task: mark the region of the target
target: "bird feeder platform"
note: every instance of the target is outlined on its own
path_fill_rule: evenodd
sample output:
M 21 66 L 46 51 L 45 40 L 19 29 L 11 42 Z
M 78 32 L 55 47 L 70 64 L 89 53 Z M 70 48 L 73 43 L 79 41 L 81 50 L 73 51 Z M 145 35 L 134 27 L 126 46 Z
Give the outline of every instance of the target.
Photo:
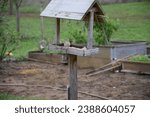
M 88 49 L 82 48 L 73 47 L 69 47 L 54 45 L 49 45 L 49 50 L 53 50 L 57 51 L 61 53 L 74 55 L 81 56 L 89 56 L 97 54 L 99 52 L 99 48 Z
M 43 11 L 40 16 L 45 17 L 57 18 L 56 19 L 56 37 L 54 41 L 56 43 L 48 45 L 48 49 L 64 53 L 68 55 L 69 57 L 69 80 L 68 95 L 68 99 L 73 100 L 79 99 L 78 98 L 77 77 L 77 56 L 88 56 L 95 55 L 100 50 L 97 48 L 93 48 L 93 31 L 94 21 L 99 22 L 103 22 L 103 16 L 104 14 L 101 7 L 100 6 L 100 2 L 99 4 L 98 0 L 62 0 L 51 0 L 51 1 Z M 87 47 L 85 48 L 79 48 L 71 46 L 60 46 L 60 19 L 66 19 L 82 21 L 87 21 L 89 25 L 88 28 L 88 32 Z

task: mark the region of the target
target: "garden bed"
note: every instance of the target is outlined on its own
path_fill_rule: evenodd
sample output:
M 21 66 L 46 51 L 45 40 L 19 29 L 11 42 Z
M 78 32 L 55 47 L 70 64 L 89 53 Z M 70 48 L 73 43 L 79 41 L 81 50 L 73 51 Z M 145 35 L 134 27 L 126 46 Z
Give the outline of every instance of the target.
M 97 68 L 109 63 L 113 61 L 114 60 L 123 58 L 130 55 L 137 54 L 146 54 L 146 43 L 144 42 L 138 42 L 132 43 L 126 42 L 113 42 L 113 45 L 107 46 L 99 46 L 99 50 L 98 54 L 90 56 L 84 57 L 82 57 L 78 56 L 78 67 L 81 68 Z M 64 54 L 54 53 L 45 53 L 38 51 L 31 51 L 33 52 L 29 52 L 29 58 L 36 59 L 44 61 L 49 61 L 55 63 L 64 63 L 63 59 L 62 59 Z
M 148 55 L 137 55 L 130 57 L 126 60 L 121 61 L 122 65 L 122 70 L 125 71 L 130 71 L 138 73 L 146 73 L 150 74 L 150 58 L 148 58 Z
M 148 62 L 139 62 L 125 61 L 121 61 L 122 63 L 122 70 L 125 71 L 129 71 L 139 73 L 146 73 L 150 74 L 150 63 Z
M 100 67 L 113 61 L 113 60 L 120 59 L 126 57 L 130 55 L 139 54 L 146 54 L 146 42 L 112 42 L 112 45 L 108 46 L 100 46 L 99 49 L 100 50 L 99 53 L 93 56 L 87 57 L 78 57 L 78 64 L 80 68 L 86 68 L 91 67 L 95 68 Z

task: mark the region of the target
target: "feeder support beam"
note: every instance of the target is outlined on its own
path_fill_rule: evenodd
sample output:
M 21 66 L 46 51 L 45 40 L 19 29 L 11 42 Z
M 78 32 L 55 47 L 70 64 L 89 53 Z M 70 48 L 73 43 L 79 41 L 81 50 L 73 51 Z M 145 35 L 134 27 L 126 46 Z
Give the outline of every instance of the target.
M 77 88 L 78 90 L 77 85 L 77 56 L 75 55 L 71 55 L 70 53 L 69 58 L 69 94 L 68 92 L 69 96 L 69 99 L 72 100 L 77 100 L 78 95 L 78 91 Z
M 60 42 L 60 18 L 56 18 L 56 35 L 55 44 L 59 44 Z
M 94 13 L 95 9 L 91 9 L 90 12 L 89 24 L 88 31 L 88 38 L 87 47 L 88 49 L 92 49 L 93 47 L 93 33 L 94 19 Z

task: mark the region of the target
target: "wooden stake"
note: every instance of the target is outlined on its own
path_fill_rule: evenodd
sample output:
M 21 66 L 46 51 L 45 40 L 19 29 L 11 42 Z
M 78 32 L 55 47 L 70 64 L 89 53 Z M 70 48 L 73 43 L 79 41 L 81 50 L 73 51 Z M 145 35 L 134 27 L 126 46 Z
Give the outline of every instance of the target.
M 56 18 L 56 38 L 55 43 L 58 44 L 60 43 L 60 19 L 58 18 Z
M 69 87 L 70 85 L 69 89 L 69 93 L 67 93 L 71 96 L 67 96 L 71 99 L 69 100 L 77 100 L 78 95 L 77 92 L 78 92 L 77 87 L 77 56 L 75 55 L 69 55 Z
M 42 39 L 40 40 L 44 40 L 44 19 L 45 18 L 41 17 L 41 35 Z
M 89 25 L 88 30 L 88 40 L 87 47 L 88 49 L 92 49 L 93 47 L 93 32 L 94 18 L 94 10 L 91 10 L 90 13 Z

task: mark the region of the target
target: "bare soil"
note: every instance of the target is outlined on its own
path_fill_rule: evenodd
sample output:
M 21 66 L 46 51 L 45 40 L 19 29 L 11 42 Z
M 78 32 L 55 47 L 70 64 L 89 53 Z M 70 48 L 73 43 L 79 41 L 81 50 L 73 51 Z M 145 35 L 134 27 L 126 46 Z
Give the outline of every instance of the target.
M 68 82 L 68 66 L 66 65 L 56 65 L 27 61 L 23 61 L 25 62 L 8 62 L 0 63 L 0 93 L 3 92 L 7 92 L 14 95 L 34 98 L 45 99 L 50 99 L 50 100 L 54 99 L 58 99 L 62 100 L 67 99 L 67 91 L 63 90 L 67 88 Z M 119 73 L 109 72 L 98 75 L 97 76 L 89 77 L 88 77 L 84 74 L 90 70 L 91 69 L 78 69 L 78 91 L 80 91 L 99 96 L 105 97 L 109 99 L 120 100 L 124 99 L 125 100 L 130 100 L 128 99 L 137 100 L 149 100 L 150 98 L 150 75 L 142 75 L 127 73 Z M 99 100 L 100 98 L 96 97 L 92 97 L 92 96 L 79 93 L 78 97 L 82 100 L 85 99 L 95 99 Z M 16 84 L 21 86 L 10 85 L 3 86 L 3 84 Z M 49 87 L 43 87 L 45 86 L 51 86 Z M 22 86 L 20 84 L 22 84 L 25 86 Z M 37 85 L 39 86 L 34 86 Z

